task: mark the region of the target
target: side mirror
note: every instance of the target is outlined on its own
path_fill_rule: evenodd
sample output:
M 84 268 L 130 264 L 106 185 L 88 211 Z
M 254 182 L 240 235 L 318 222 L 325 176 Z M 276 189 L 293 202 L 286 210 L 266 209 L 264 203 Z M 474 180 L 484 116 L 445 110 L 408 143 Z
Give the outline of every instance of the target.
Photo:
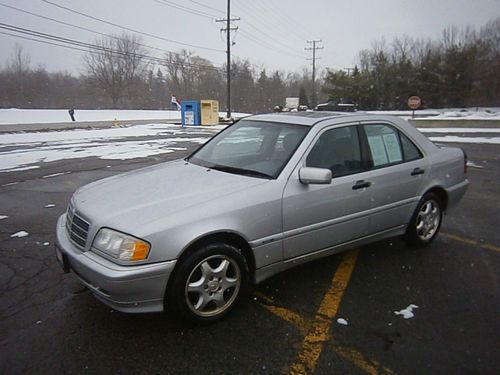
M 332 180 L 332 174 L 331 170 L 327 169 L 310 167 L 304 167 L 299 169 L 299 179 L 302 184 L 330 184 Z

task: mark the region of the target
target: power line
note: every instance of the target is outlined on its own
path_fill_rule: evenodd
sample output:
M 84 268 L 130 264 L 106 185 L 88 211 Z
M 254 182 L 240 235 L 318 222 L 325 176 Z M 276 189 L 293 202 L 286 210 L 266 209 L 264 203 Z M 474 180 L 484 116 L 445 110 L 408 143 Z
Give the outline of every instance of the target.
M 82 30 L 96 34 L 118 40 L 120 38 L 116 36 L 99 32 L 88 28 L 72 24 L 32 12 L 2 3 L 0 3 L 0 7 L 1 6 L 14 10 L 27 14 L 43 19 L 51 21 L 60 24 L 70 27 Z M 137 42 L 138 45 L 151 49 L 166 53 L 179 54 L 176 52 L 162 49 Z
M 190 1 L 192 3 L 193 3 L 206 8 L 211 10 L 216 11 L 220 13 L 224 14 L 226 13 L 222 10 L 206 5 L 197 1 L 191 0 L 187 0 Z
M 281 37 L 281 39 L 288 40 L 292 37 L 294 37 L 294 28 L 288 31 L 288 27 L 282 23 L 281 27 L 277 24 L 281 17 L 280 15 L 275 15 L 271 10 L 267 8 L 257 9 L 254 2 L 244 2 L 242 3 L 238 3 L 241 8 L 245 11 L 245 15 L 251 18 L 258 27 L 253 29 L 269 30 L 270 32 L 267 33 L 266 37 L 276 39 L 269 35 L 273 34 Z M 273 16 L 272 22 L 267 22 L 263 19 L 263 15 L 267 15 L 268 14 L 272 14 Z M 302 42 L 305 38 L 295 36 L 299 40 Z M 279 44 L 285 44 L 281 41 L 278 41 Z M 257 11 L 257 15 L 253 14 Z M 262 31 L 259 32 L 263 33 Z
M 211 14 L 191 8 L 166 0 L 153 0 L 153 1 L 162 5 L 174 8 L 188 13 L 196 15 L 214 20 L 218 16 Z
M 205 65 L 186 63 L 179 64 L 167 61 L 163 59 L 141 53 L 133 53 L 117 50 L 112 48 L 71 39 L 20 27 L 3 23 L 0 23 L 0 29 L 2 29 L 21 34 L 23 34 L 22 38 L 29 39 L 23 35 L 27 35 L 44 40 L 30 39 L 31 40 L 43 42 L 47 44 L 54 44 L 62 47 L 64 45 L 46 42 L 46 40 L 73 46 L 87 48 L 85 49 L 78 48 L 78 50 L 86 52 L 99 53 L 106 53 L 104 52 L 115 54 L 123 57 L 130 56 L 144 59 L 144 60 L 164 65 L 179 66 L 186 66 L 200 68 L 202 67 L 217 70 L 221 68 L 210 65 Z M 4 33 L 8 35 L 15 36 L 15 35 Z
M 37 39 L 31 38 L 25 36 L 12 34 L 6 32 L 0 31 L 0 34 L 22 39 L 27 40 L 34 41 L 40 43 L 56 46 L 74 50 L 84 52 L 88 52 L 88 50 L 75 47 L 67 46 L 69 45 L 64 45 Z M 95 53 L 100 53 L 96 51 Z
M 268 23 L 261 20 L 261 17 L 257 17 L 253 16 L 252 12 L 253 8 L 250 8 L 250 4 L 245 4 L 245 7 L 241 9 L 244 10 L 246 15 L 252 17 L 260 27 L 254 25 L 244 18 L 242 21 L 243 22 L 254 30 L 258 32 L 263 35 L 266 40 L 265 41 L 259 37 L 252 33 L 250 38 L 247 34 L 248 40 L 252 37 L 259 40 L 258 42 L 254 40 L 253 41 L 259 44 L 263 43 L 266 44 L 266 48 L 271 48 L 277 52 L 282 53 L 303 59 L 305 57 L 302 55 L 299 56 L 299 53 L 296 48 L 284 43 L 271 35 L 272 32 L 268 32 L 262 31 L 270 28 Z M 275 34 L 280 34 L 284 36 L 284 38 L 288 38 L 291 35 L 284 34 L 282 30 L 278 30 Z M 244 6 L 241 2 L 238 6 Z M 273 40 L 271 42 L 267 40 Z M 282 48 L 276 48 L 277 46 Z
M 291 51 L 293 51 L 292 53 L 296 55 L 294 56 L 299 56 L 297 55 L 297 51 L 294 48 L 290 47 L 289 46 L 282 43 L 276 39 L 262 31 L 258 28 L 254 26 L 248 22 L 244 20 L 241 21 L 245 23 L 245 24 L 249 26 L 255 30 L 266 36 L 270 39 L 274 40 L 276 44 L 277 44 L 285 48 L 287 48 Z M 254 35 L 253 36 L 254 38 L 259 39 L 259 38 Z M 300 58 L 303 58 L 303 56 L 300 56 Z M 260 39 L 261 41 L 263 40 L 261 39 Z
M 239 33 L 245 38 L 261 46 L 274 51 L 275 52 L 288 55 L 289 56 L 300 59 L 304 59 L 304 55 L 295 54 L 278 48 L 274 45 L 261 39 L 254 35 L 247 33 L 243 30 L 239 30 Z
M 206 47 L 201 46 L 177 41 L 152 34 L 131 28 L 124 26 L 108 21 L 99 18 L 61 5 L 47 0 L 40 0 L 43 2 L 56 7 L 87 18 L 106 24 L 132 32 L 145 36 L 146 36 L 161 40 L 180 45 L 196 48 L 218 52 L 224 52 L 223 50 Z
M 259 4 L 263 10 L 263 12 L 270 13 L 270 9 L 267 7 L 274 8 L 275 11 L 273 13 L 280 15 L 276 17 L 275 16 L 275 20 L 280 23 L 293 34 L 302 42 L 305 38 L 306 40 L 308 32 L 304 33 L 298 33 L 302 30 L 307 30 L 301 23 L 295 19 L 292 19 L 288 14 L 284 15 L 286 8 L 281 9 L 277 8 L 275 3 L 271 0 L 266 0 L 265 4 Z M 254 0 L 253 4 L 258 4 Z

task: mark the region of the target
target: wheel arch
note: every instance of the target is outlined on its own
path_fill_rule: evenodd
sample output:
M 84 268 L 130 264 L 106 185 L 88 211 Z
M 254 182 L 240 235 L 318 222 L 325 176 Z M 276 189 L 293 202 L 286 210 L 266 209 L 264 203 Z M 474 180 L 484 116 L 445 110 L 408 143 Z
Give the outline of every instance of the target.
M 435 186 L 430 188 L 426 191 L 424 195 L 429 193 L 433 193 L 438 196 L 443 206 L 442 208 L 445 213 L 448 205 L 448 195 L 445 189 L 441 186 Z
M 221 242 L 234 246 L 239 249 L 247 262 L 249 274 L 249 280 L 253 280 L 253 276 L 255 272 L 255 258 L 248 242 L 238 233 L 230 231 L 222 231 L 206 234 L 194 240 L 186 246 L 179 256 L 174 269 L 169 278 L 165 293 L 166 298 L 175 278 L 178 270 L 183 261 L 199 248 L 211 244 Z

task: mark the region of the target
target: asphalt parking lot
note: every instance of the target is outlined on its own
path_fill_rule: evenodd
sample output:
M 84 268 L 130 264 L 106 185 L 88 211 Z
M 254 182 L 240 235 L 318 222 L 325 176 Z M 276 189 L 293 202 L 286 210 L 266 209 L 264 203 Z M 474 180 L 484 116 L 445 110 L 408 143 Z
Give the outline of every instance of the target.
M 310 263 L 277 275 L 252 289 L 235 311 L 222 322 L 205 327 L 189 327 L 167 314 L 126 315 L 112 310 L 99 302 L 77 282 L 73 275 L 64 275 L 54 256 L 55 222 L 64 211 L 71 195 L 79 186 L 107 176 L 184 156 L 196 147 L 198 143 L 187 143 L 185 149 L 166 154 L 128 160 L 104 160 L 92 157 L 43 163 L 40 168 L 27 171 L 0 173 L 0 215 L 9 216 L 0 221 L 0 373 L 152 373 L 251 374 L 255 373 L 378 374 L 496 374 L 500 365 L 500 230 L 500 149 L 498 145 L 478 144 L 453 144 L 465 148 L 472 163 L 468 175 L 471 185 L 460 205 L 446 216 L 439 237 L 428 248 L 409 248 L 397 237 Z M 407 319 L 394 313 L 414 304 L 413 317 Z M 26 237 L 11 237 L 20 231 L 28 232 Z

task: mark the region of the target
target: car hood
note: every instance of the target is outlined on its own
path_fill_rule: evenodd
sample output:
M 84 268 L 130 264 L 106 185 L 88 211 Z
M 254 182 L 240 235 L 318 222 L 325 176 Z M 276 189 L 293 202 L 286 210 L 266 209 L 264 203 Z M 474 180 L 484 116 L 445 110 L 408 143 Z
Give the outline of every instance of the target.
M 93 223 L 98 222 L 102 225 L 113 225 L 118 229 L 154 221 L 166 216 L 198 206 L 201 210 L 203 205 L 236 193 L 242 194 L 246 190 L 261 184 L 268 182 L 268 180 L 217 171 L 189 163 L 181 160 L 145 168 L 97 181 L 81 188 L 73 195 L 72 202 L 75 208 L 85 217 Z

